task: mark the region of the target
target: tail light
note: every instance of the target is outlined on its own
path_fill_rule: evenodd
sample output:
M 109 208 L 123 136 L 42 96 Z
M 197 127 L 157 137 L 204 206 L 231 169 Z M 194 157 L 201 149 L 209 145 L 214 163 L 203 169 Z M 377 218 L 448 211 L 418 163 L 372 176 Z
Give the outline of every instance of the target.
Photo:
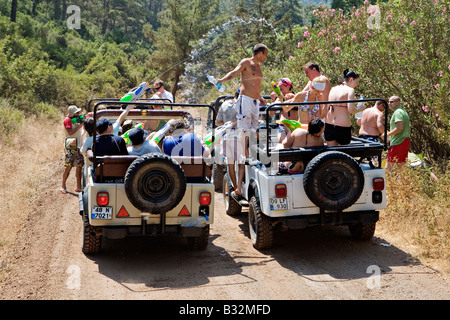
M 211 201 L 211 193 L 209 192 L 201 192 L 199 197 L 199 201 L 200 205 L 205 206 L 210 205 Z
M 97 195 L 97 204 L 100 206 L 107 206 L 109 202 L 109 193 L 107 192 L 98 192 Z
M 373 187 L 374 191 L 380 191 L 384 190 L 384 179 L 380 177 L 378 177 L 373 179 Z
M 285 198 L 287 195 L 287 188 L 285 184 L 279 184 L 275 185 L 275 196 L 278 198 Z

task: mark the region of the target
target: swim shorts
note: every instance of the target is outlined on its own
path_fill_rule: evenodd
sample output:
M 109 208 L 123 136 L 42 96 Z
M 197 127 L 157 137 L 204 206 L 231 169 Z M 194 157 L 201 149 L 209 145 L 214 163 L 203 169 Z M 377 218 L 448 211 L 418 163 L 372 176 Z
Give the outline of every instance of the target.
M 369 135 L 361 135 L 357 137 L 362 138 L 370 141 L 377 142 L 381 142 L 381 138 L 379 136 Z
M 244 95 L 240 95 L 234 106 L 234 108 L 237 114 L 237 128 L 243 131 L 254 130 L 256 131 L 258 125 L 259 109 L 259 100 Z
M 84 163 L 84 158 L 82 154 L 80 153 L 80 149 L 78 148 L 72 148 L 70 149 L 66 149 L 64 165 L 66 167 L 83 167 Z
M 325 123 L 325 127 L 324 136 L 326 141 L 333 141 L 335 140 L 338 144 L 343 145 L 349 144 L 351 140 L 351 133 L 352 127 L 344 127 Z
M 391 146 L 389 147 L 387 157 L 387 161 L 392 163 L 396 162 L 398 163 L 402 163 L 406 162 L 408 156 L 408 152 L 410 147 L 410 140 L 409 138 L 405 138 L 405 140 L 401 143 L 397 145 Z

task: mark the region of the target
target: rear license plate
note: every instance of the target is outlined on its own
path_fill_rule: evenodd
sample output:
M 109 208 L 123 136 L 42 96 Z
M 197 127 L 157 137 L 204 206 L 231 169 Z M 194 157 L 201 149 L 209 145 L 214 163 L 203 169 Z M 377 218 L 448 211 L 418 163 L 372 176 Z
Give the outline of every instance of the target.
M 287 197 L 285 198 L 269 198 L 270 206 L 270 210 L 288 210 L 289 208 L 289 202 Z
M 91 219 L 98 219 L 111 220 L 112 218 L 112 207 L 94 207 L 92 208 Z

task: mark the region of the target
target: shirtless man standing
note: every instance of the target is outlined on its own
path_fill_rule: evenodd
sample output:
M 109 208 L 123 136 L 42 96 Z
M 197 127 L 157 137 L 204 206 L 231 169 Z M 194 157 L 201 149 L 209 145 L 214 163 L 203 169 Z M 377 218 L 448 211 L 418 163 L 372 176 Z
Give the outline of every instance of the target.
M 261 68 L 261 64 L 266 60 L 268 53 L 268 48 L 263 44 L 257 44 L 253 49 L 253 54 L 252 58 L 246 58 L 240 61 L 237 67 L 222 78 L 216 80 L 219 82 L 224 82 L 232 80 L 239 74 L 241 75 L 241 82 L 240 95 L 234 106 L 237 113 L 237 129 L 244 133 L 251 131 L 256 131 L 258 123 L 259 109 L 260 103 L 265 106 L 265 101 L 260 94 L 261 88 L 261 83 L 263 78 Z M 233 158 L 239 158 L 238 165 L 238 171 L 239 175 L 237 183 L 234 165 L 234 163 L 228 163 L 228 168 L 230 173 L 230 177 L 234 188 L 234 196 L 239 199 L 242 195 L 241 187 L 244 178 L 245 168 L 242 155 L 241 156 L 237 155 Z M 244 144 L 243 148 L 245 153 L 245 158 L 249 156 L 248 147 L 248 134 L 244 134 Z M 231 155 L 227 154 L 227 160 Z
M 344 72 L 344 80 L 343 84 L 333 87 L 330 92 L 329 97 L 329 101 L 336 101 L 336 103 L 329 103 L 325 121 L 325 139 L 328 146 L 345 145 L 350 143 L 351 139 L 351 130 L 352 128 L 350 119 L 350 115 L 358 112 L 355 103 L 339 103 L 339 101 L 351 100 L 355 100 L 355 89 L 359 81 L 359 76 L 356 72 L 346 69 Z
M 363 111 L 362 116 L 360 120 L 358 120 L 358 124 L 360 124 L 359 136 L 357 137 L 362 138 L 376 142 L 381 142 L 380 135 L 384 133 L 384 117 L 383 112 L 385 108 L 383 101 L 376 101 L 374 106 Z

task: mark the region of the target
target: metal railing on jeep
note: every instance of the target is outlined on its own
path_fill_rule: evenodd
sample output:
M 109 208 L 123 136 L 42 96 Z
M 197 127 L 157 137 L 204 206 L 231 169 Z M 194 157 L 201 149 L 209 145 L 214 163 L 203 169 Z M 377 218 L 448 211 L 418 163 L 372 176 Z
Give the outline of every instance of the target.
M 317 155 L 325 151 L 340 151 L 346 153 L 350 156 L 360 158 L 361 161 L 366 158 L 375 156 L 379 158 L 378 167 L 381 168 L 381 157 L 383 150 L 387 150 L 387 142 L 386 138 L 383 144 L 352 136 L 352 141 L 349 145 L 329 146 L 325 145 L 322 147 L 308 147 L 284 149 L 271 149 L 268 140 L 265 150 L 259 150 L 259 158 L 268 159 L 275 155 L 279 161 L 304 161 L 308 162 Z M 269 121 L 270 123 L 269 111 L 275 111 L 282 110 L 282 105 L 311 105 L 336 103 L 336 101 L 317 101 L 313 102 L 278 103 L 270 104 L 265 110 L 266 129 L 270 130 Z M 385 136 L 387 135 L 388 113 L 387 103 L 384 99 L 377 98 L 373 99 L 367 99 L 349 100 L 337 101 L 340 103 L 347 103 L 370 102 L 381 101 L 385 106 L 384 122 L 385 130 Z
M 164 103 L 158 103 L 150 101 L 145 101 L 121 102 L 117 99 L 105 99 L 97 98 L 89 100 L 89 106 L 92 102 L 96 102 L 93 109 L 93 118 L 95 124 L 102 117 L 109 117 L 118 118 L 123 111 L 121 107 L 125 105 L 134 105 L 135 109 L 129 111 L 127 118 L 138 120 L 156 120 L 179 119 L 186 119 L 193 124 L 194 120 L 189 112 L 182 110 L 173 110 L 173 107 L 208 108 L 212 111 L 214 122 L 216 117 L 216 112 L 212 106 L 201 104 Z M 123 178 L 126 171 L 131 162 L 137 158 L 137 156 L 121 156 L 117 155 L 101 156 L 96 156 L 96 140 L 97 132 L 94 130 L 92 150 L 93 154 L 92 163 L 97 182 L 103 182 L 108 181 L 108 178 L 115 180 Z M 211 167 L 207 165 L 202 157 L 198 157 L 178 156 L 173 158 L 179 162 L 185 172 L 186 178 L 188 182 L 205 182 L 206 177 L 211 177 Z M 152 110 L 151 106 L 157 106 L 170 107 L 172 110 Z M 97 110 L 102 105 L 107 107 L 107 109 Z

